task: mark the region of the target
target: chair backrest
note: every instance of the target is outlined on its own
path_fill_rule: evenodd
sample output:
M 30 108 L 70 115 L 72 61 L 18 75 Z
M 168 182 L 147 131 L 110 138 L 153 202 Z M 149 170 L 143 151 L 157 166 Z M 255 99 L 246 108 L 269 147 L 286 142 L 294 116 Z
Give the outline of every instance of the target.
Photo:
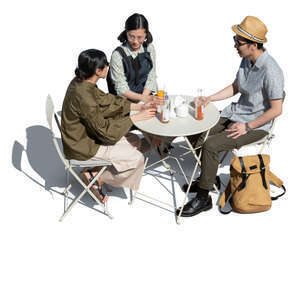
M 46 105 L 46 118 L 50 129 L 53 135 L 52 118 L 53 120 L 54 110 L 54 105 L 52 99 L 50 95 L 47 96 Z
M 277 118 L 275 118 L 272 120 L 272 124 L 267 136 L 266 136 L 265 140 L 260 149 L 259 153 L 263 153 L 261 152 L 263 151 L 265 146 L 268 144 L 270 144 L 271 140 L 273 139 L 275 135 L 273 134 L 275 126 L 275 125 Z M 286 97 L 286 93 L 287 92 L 283 91 L 283 103 Z
M 58 118 L 54 110 L 54 105 L 52 99 L 50 95 L 47 96 L 46 105 L 46 116 L 48 124 L 52 134 L 53 144 L 54 142 L 55 147 L 60 158 L 66 167 L 69 167 L 69 163 L 64 156 L 59 146 L 53 130 L 53 124 L 52 126 L 53 116 L 54 116 L 58 127 L 61 133 L 61 130 L 60 125 L 58 119 Z

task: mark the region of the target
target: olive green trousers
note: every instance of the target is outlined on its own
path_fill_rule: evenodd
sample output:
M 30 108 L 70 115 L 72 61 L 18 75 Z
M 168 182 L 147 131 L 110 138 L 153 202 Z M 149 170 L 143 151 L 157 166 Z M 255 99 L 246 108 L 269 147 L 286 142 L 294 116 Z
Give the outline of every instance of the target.
M 195 149 L 196 148 L 202 146 L 201 163 L 201 171 L 200 178 L 198 182 L 198 187 L 207 190 L 213 189 L 218 168 L 219 162 L 219 152 L 235 149 L 240 147 L 257 141 L 261 139 L 266 136 L 268 132 L 264 130 L 253 130 L 235 139 L 228 137 L 230 133 L 225 131 L 233 122 L 226 118 L 221 117 L 219 121 L 210 131 L 209 136 L 205 142 L 203 143 L 204 138 L 206 133 L 203 133 L 187 137 Z M 200 150 L 197 151 L 198 155 Z

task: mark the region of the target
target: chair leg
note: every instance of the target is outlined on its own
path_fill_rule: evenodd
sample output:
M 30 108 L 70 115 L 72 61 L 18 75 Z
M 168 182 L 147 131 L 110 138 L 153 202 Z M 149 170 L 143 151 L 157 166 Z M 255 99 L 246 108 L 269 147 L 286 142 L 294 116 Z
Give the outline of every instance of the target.
M 113 219 L 113 217 L 110 213 L 107 208 L 107 202 L 105 202 L 104 205 L 104 213 L 111 219 Z
M 71 183 L 69 186 L 69 171 L 70 170 L 66 169 L 66 187 L 64 191 L 64 212 L 65 212 L 68 206 L 68 194 L 70 187 L 71 189 Z
M 145 160 L 144 167 L 146 169 L 149 158 L 148 155 Z
M 136 197 L 136 195 L 137 191 L 135 191 L 133 192 L 131 188 L 130 191 L 130 199 L 128 203 L 130 205 L 132 205 Z
M 75 199 L 73 201 L 64 212 L 59 221 L 63 221 L 63 220 L 70 211 L 74 206 L 84 195 L 84 194 L 88 193 L 96 202 L 104 207 L 104 212 L 102 212 L 108 216 L 108 217 L 112 218 L 112 216 L 108 211 L 106 204 L 107 203 L 101 203 L 92 192 L 90 189 L 90 188 L 93 184 L 104 171 L 105 171 L 106 167 L 103 167 L 101 170 L 95 177 L 88 185 L 85 185 L 79 176 L 70 168 L 68 171 L 70 171 L 72 174 L 77 180 L 84 188 L 84 189 L 79 196 Z
M 215 183 L 213 186 L 219 197 L 220 193 L 220 192 Z
M 82 190 L 82 193 L 75 199 L 73 201 L 64 212 L 60 219 L 59 220 L 59 221 L 63 221 L 63 220 L 65 217 L 70 211 L 74 206 L 82 197 L 86 192 L 88 192 L 87 188 L 85 188 L 83 192 Z

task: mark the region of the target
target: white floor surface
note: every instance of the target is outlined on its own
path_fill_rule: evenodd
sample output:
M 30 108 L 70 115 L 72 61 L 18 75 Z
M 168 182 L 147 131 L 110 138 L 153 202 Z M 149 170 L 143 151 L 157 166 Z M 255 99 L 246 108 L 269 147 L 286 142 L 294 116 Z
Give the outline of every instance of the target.
M 12 1 L 3 5 L 1 21 L 1 99 L 2 105 L 1 124 L 2 132 L 1 157 L 2 163 L 0 213 L 0 298 L 5 300 L 18 299 L 106 299 L 244 299 L 299 299 L 299 252 L 299 214 L 300 210 L 298 137 L 299 117 L 299 71 L 298 56 L 299 40 L 294 23 L 298 18 L 293 0 L 270 4 L 262 1 L 240 4 L 233 0 L 222 2 L 213 0 L 208 2 L 191 1 L 154 4 L 142 1 L 121 2 L 85 1 Z M 66 88 L 73 75 L 78 54 L 86 48 L 100 48 L 109 56 L 118 43 L 117 39 L 127 17 L 136 11 L 145 14 L 150 24 L 157 53 L 157 70 L 159 77 L 167 83 L 169 93 L 193 93 L 200 85 L 208 95 L 232 83 L 241 60 L 233 46 L 231 26 L 240 22 L 247 15 L 255 15 L 264 20 L 269 29 L 267 49 L 284 70 L 287 95 L 283 113 L 275 128 L 276 136 L 270 148 L 272 171 L 283 180 L 287 188 L 286 196 L 273 203 L 272 210 L 264 213 L 248 215 L 235 214 L 221 215 L 216 207 L 217 195 L 212 193 L 214 209 L 191 218 L 182 218 L 181 225 L 176 225 L 173 212 L 138 199 L 129 207 L 129 191 L 121 189 L 112 189 L 108 206 L 115 219 L 110 219 L 97 211 L 98 207 L 86 196 L 71 212 L 61 224 L 58 220 L 63 211 L 63 197 L 60 193 L 64 185 L 63 168 L 50 141 L 45 118 L 45 101 L 49 92 L 53 97 L 57 110 L 60 110 Z M 170 188 L 170 181 L 164 169 L 160 167 L 143 176 L 141 189 L 172 204 L 172 198 L 166 187 Z M 183 194 L 180 189 L 182 178 L 175 174 L 175 186 L 178 201 L 182 200 Z M 219 170 L 224 181 L 228 180 L 228 164 Z M 220 109 L 229 104 L 227 100 L 217 104 Z M 188 160 L 184 164 L 189 171 L 193 161 Z M 70 193 L 78 193 L 80 187 L 76 184 Z M 154 173 L 162 178 L 163 185 L 154 177 Z M 106 86 L 103 80 L 98 86 L 105 90 Z

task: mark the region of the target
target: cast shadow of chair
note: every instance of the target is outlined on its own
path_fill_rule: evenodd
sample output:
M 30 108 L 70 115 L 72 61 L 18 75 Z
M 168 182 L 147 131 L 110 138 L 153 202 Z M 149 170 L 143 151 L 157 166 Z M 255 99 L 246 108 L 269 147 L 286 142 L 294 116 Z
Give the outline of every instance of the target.
M 64 165 L 62 163 L 58 155 L 52 140 L 51 130 L 43 126 L 35 125 L 36 126 L 31 126 L 26 129 L 26 133 L 27 141 L 26 148 L 20 143 L 15 140 L 12 151 L 12 165 L 34 183 L 51 193 L 52 198 L 54 194 L 61 196 L 62 202 L 63 203 L 63 198 L 64 194 L 59 191 L 64 189 L 66 181 Z M 96 208 L 97 204 L 92 198 L 86 195 L 78 202 L 83 205 L 99 212 L 104 213 Z M 42 180 L 35 179 L 30 173 L 32 172 L 22 169 L 22 160 L 26 158 L 24 156 L 25 155 L 33 171 L 38 175 L 37 178 L 42 178 Z M 74 180 L 72 180 L 72 187 L 70 190 L 70 195 L 77 195 L 82 191 L 82 187 Z M 123 189 L 119 188 L 113 188 L 110 195 L 122 198 L 127 198 L 127 197 Z M 61 139 L 57 139 L 60 148 L 62 149 Z

